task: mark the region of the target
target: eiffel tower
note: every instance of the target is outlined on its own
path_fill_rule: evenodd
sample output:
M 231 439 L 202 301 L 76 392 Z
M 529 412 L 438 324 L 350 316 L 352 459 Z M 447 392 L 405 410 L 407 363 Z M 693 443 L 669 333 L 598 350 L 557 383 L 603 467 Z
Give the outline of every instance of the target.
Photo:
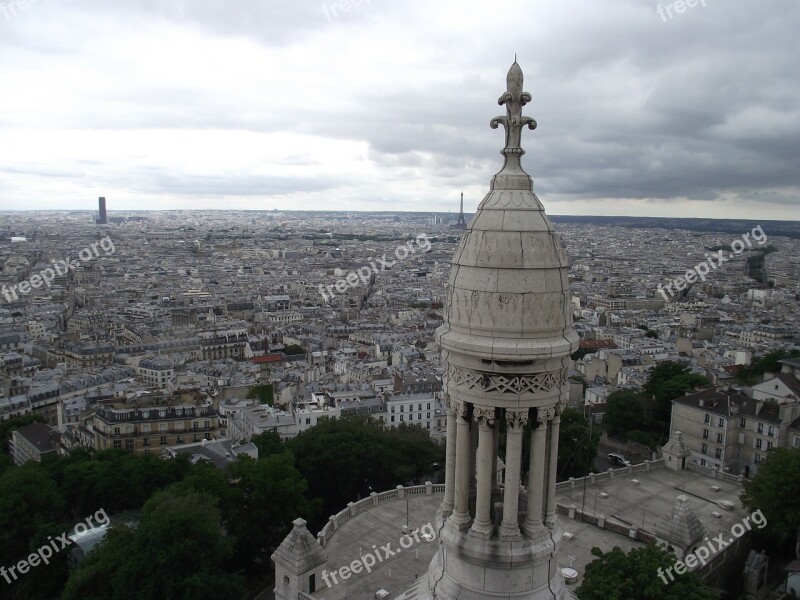
M 457 223 L 454 227 L 455 229 L 464 230 L 466 229 L 466 225 L 464 217 L 463 204 L 463 191 L 461 194 L 461 198 L 460 211 L 459 218 Z

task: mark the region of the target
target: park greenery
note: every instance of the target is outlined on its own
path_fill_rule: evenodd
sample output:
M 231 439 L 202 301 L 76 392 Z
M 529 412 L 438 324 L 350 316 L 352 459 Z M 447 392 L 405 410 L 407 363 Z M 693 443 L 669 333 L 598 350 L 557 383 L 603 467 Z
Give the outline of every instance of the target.
M 744 490 L 741 496 L 742 503 L 751 511 L 761 510 L 767 523 L 763 530 L 755 530 L 756 537 L 761 536 L 761 547 L 771 547 L 779 549 L 787 556 L 793 556 L 797 532 L 800 528 L 800 503 L 796 502 L 800 494 L 800 448 L 782 448 L 776 447 L 768 451 L 766 461 L 760 464 L 756 473 L 751 479 L 744 481 Z
M 705 586 L 699 576 L 693 573 L 686 573 L 674 577 L 674 581 L 667 578 L 667 585 L 658 575 L 660 569 L 663 574 L 674 565 L 676 558 L 672 553 L 655 545 L 649 545 L 632 549 L 626 554 L 618 546 L 604 553 L 598 547 L 592 548 L 592 555 L 598 557 L 587 565 L 582 583 L 575 593 L 582 600 L 717 600 L 717 594 Z
M 69 570 L 67 549 L 56 555 L 49 565 L 36 566 L 36 576 L 22 577 L 8 585 L 3 581 L 3 597 L 31 600 L 50 599 L 63 592 L 63 599 L 120 600 L 143 598 L 171 600 L 207 596 L 237 600 L 269 586 L 270 555 L 290 531 L 294 518 L 305 518 L 314 532 L 349 502 L 372 492 L 425 481 L 444 461 L 444 448 L 430 439 L 427 430 L 407 424 L 392 430 L 369 416 L 322 419 L 317 426 L 291 440 L 283 441 L 277 433 L 269 432 L 252 438 L 260 451 L 258 461 L 242 455 L 224 471 L 206 460 L 193 464 L 186 453 L 169 460 L 117 450 L 99 451 L 76 449 L 65 456 L 17 467 L 11 462 L 4 443 L 0 452 L 0 465 L 6 465 L 0 475 L 0 565 L 14 565 L 52 537 L 71 532 L 75 524 L 101 509 L 113 517 L 109 534 L 78 567 Z M 27 416 L 3 423 L 0 433 L 5 440 L 9 432 L 32 421 Z M 133 512 L 140 515 L 134 527 L 114 521 L 114 514 Z
M 624 441 L 631 441 L 644 444 L 653 449 L 664 444 L 668 439 L 672 401 L 687 394 L 696 388 L 710 385 L 705 377 L 691 372 L 690 368 L 682 363 L 668 361 L 660 363 L 652 369 L 647 382 L 641 391 L 624 389 L 613 392 L 607 397 L 604 419 L 604 425 L 609 436 Z

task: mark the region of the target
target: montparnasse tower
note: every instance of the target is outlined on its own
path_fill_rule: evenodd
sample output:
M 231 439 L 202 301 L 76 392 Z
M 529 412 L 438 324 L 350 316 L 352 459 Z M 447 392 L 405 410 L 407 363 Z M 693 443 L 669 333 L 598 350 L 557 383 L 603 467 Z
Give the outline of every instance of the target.
M 445 324 L 436 332 L 446 363 L 444 386 L 448 407 L 445 494 L 439 517 L 439 548 L 430 565 L 424 595 L 436 600 L 483 600 L 487 598 L 554 599 L 571 598 L 555 560 L 562 532 L 556 512 L 555 491 L 560 412 L 567 393 L 567 370 L 579 339 L 572 326 L 566 255 L 522 165 L 521 133 L 525 127 L 534 130 L 537 122 L 521 113 L 532 96 L 523 90 L 523 72 L 515 60 L 507 75 L 507 90 L 499 99 L 507 114 L 491 119 L 491 128 L 505 128 L 504 166 L 491 180 L 491 186 L 455 251 L 445 302 Z M 505 436 L 505 474 L 502 484 L 496 483 L 497 452 L 501 436 Z M 530 453 L 530 473 L 521 473 L 523 452 Z M 523 447 L 524 428 L 531 428 L 530 447 Z

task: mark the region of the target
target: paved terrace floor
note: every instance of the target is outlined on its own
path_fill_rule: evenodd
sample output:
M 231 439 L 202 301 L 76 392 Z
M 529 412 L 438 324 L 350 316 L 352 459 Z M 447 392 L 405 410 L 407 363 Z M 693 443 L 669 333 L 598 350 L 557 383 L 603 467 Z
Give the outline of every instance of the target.
M 659 466 L 634 475 L 625 474 L 625 469 L 618 470 L 614 478 L 586 485 L 585 504 L 587 514 L 603 514 L 613 522 L 635 528 L 644 527 L 645 531 L 654 532 L 656 523 L 670 512 L 677 496 L 686 493 L 689 505 L 697 515 L 709 537 L 724 533 L 727 540 L 730 536 L 730 529 L 748 514 L 739 501 L 740 486 L 714 479 L 688 470 L 675 472 Z M 336 571 L 369 552 L 375 553 L 373 546 L 380 547 L 390 543 L 395 555 L 383 560 L 369 573 L 352 574 L 346 581 L 340 579 L 329 588 L 320 581 L 314 598 L 329 600 L 353 599 L 362 600 L 374 598 L 376 590 L 383 589 L 389 592 L 388 600 L 398 597 L 425 573 L 438 545 L 438 537 L 432 542 L 421 541 L 404 550 L 399 546 L 403 526 L 406 522 L 406 499 L 396 499 L 370 507 L 346 522 L 328 539 L 328 572 Z M 595 546 L 607 551 L 617 545 L 625 552 L 644 543 L 580 521 L 577 513 L 574 520 L 563 514 L 560 518 L 565 531 L 573 534 L 574 538 L 563 541 L 558 558 L 559 567 L 573 567 L 582 576 L 588 563 L 594 560 L 590 550 Z M 409 520 L 412 528 L 420 528 L 429 523 L 433 526 L 435 514 L 442 500 L 441 494 L 408 496 Z M 574 504 L 580 510 L 584 497 L 584 489 L 580 481 L 575 488 L 557 493 L 557 503 L 567 508 Z M 733 510 L 722 510 L 717 503 L 721 500 L 730 500 L 736 504 Z M 578 581 L 568 586 L 574 591 L 580 584 L 581 576 Z M 637 486 L 630 482 L 633 476 L 640 482 Z M 607 499 L 600 498 L 600 492 L 608 493 Z M 712 485 L 721 488 L 718 492 L 712 490 Z M 712 511 L 721 514 L 719 518 L 713 516 Z

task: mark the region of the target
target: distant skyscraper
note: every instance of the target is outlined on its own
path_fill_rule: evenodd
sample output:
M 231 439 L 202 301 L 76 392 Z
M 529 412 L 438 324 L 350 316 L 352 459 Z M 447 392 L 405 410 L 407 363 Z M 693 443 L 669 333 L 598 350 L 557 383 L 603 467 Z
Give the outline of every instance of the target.
M 105 197 L 99 197 L 99 214 L 98 218 L 97 223 L 98 224 L 104 225 L 108 223 L 107 218 L 106 205 L 106 201 Z
M 463 191 L 461 194 L 460 212 L 459 219 L 457 223 L 454 228 L 462 230 L 466 230 L 466 225 L 464 217 L 463 202 L 464 202 L 463 197 Z

